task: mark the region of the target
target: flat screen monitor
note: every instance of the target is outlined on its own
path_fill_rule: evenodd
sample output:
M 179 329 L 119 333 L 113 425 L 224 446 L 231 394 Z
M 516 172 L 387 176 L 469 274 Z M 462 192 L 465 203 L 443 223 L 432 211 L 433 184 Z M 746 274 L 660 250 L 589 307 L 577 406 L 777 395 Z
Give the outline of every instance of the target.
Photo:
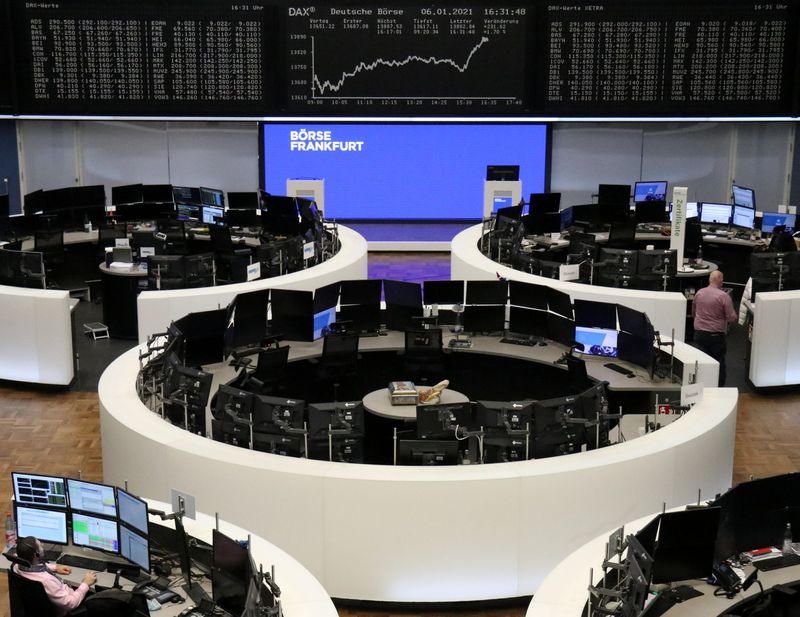
M 546 295 L 548 302 L 548 308 L 550 311 L 567 318 L 572 319 L 573 317 L 573 310 L 571 300 L 569 294 L 563 292 L 551 287 L 547 287 Z
M 518 181 L 520 178 L 520 165 L 487 165 L 486 170 L 486 181 Z
M 648 202 L 652 201 L 665 203 L 667 199 L 667 181 L 643 181 L 634 183 L 634 203 Z
M 176 216 L 178 220 L 187 221 L 196 221 L 200 219 L 201 213 L 201 207 L 197 205 L 181 203 L 177 203 L 176 206 Z
M 246 228 L 255 228 L 261 226 L 261 217 L 256 210 L 244 209 L 229 209 L 226 213 L 226 222 L 229 227 Z
M 204 205 L 201 210 L 202 222 L 208 225 L 218 224 L 220 221 L 216 219 L 224 219 L 224 209 L 221 207 Z
M 296 399 L 261 395 L 257 395 L 254 400 L 253 412 L 252 414 L 253 430 L 264 433 L 283 433 L 298 429 L 304 429 L 305 401 Z
M 10 199 L 8 194 L 0 195 L 0 219 L 6 218 L 10 216 Z
M 364 435 L 364 408 L 361 401 L 343 401 L 330 403 L 316 403 L 308 405 L 308 428 L 309 438 L 322 437 L 327 436 L 330 427 L 346 431 L 350 434 L 357 435 Z
M 255 397 L 253 393 L 230 386 L 225 384 L 221 384 L 218 389 L 214 411 L 215 418 L 229 420 L 251 420 Z
M 618 333 L 616 329 L 591 328 L 576 326 L 575 331 L 575 340 L 583 345 L 584 349 L 580 352 L 587 355 L 607 357 L 617 357 L 618 353 Z
M 119 528 L 119 539 L 120 555 L 146 572 L 150 572 L 150 557 L 149 540 L 147 535 L 140 534 L 122 524 Z
M 493 211 L 498 213 L 502 210 L 506 210 L 514 207 L 513 200 L 512 196 L 499 195 L 495 195 L 492 200 L 493 204 Z
M 571 346 L 575 338 L 575 322 L 572 320 L 553 313 L 547 313 L 547 324 L 548 338 L 566 346 Z
M 457 426 L 464 427 L 472 427 L 474 423 L 471 405 L 468 402 L 464 403 L 427 405 L 417 405 L 416 409 L 417 429 L 417 436 L 421 439 L 455 439 L 455 431 Z
M 379 303 L 381 298 L 382 280 L 377 279 L 371 280 L 345 280 L 340 282 L 340 304 L 368 304 Z
M 227 205 L 229 210 L 255 210 L 259 209 L 259 197 L 258 192 L 254 191 L 248 192 L 229 192 L 227 194 L 228 201 Z
M 202 205 L 202 201 L 200 189 L 195 187 L 172 186 L 173 199 L 176 204 Z
M 119 553 L 119 534 L 118 525 L 116 520 L 98 517 L 73 511 L 71 516 L 72 532 L 72 545 L 81 546 L 117 554 Z
M 218 189 L 203 187 L 199 187 L 201 200 L 202 205 L 224 208 L 225 202 L 223 191 Z
M 637 202 L 635 205 L 635 221 L 638 223 L 645 223 L 650 222 L 659 223 L 667 221 L 666 202 L 645 201 L 647 202 Z
M 503 431 L 523 431 L 532 427 L 533 417 L 533 401 L 477 401 L 476 408 L 476 423 L 486 429 L 499 429 Z
M 132 185 L 128 185 L 112 187 L 112 205 L 121 205 L 143 203 L 143 184 L 134 184 Z
M 613 303 L 576 299 L 574 302 L 574 315 L 576 326 L 594 328 L 617 329 L 617 305 Z
M 479 333 L 490 333 L 503 331 L 505 327 L 505 305 L 468 305 L 464 307 L 463 318 L 463 327 L 466 332 Z
M 406 440 L 402 439 L 397 441 L 397 460 L 399 465 L 418 465 L 422 466 L 453 465 L 458 463 L 459 442 L 455 440 L 444 440 L 428 439 Z
M 734 205 L 746 207 L 752 209 L 756 209 L 755 193 L 752 188 L 732 184 L 732 201 Z
M 650 335 L 649 328 L 649 321 L 644 313 L 623 305 L 616 305 L 619 322 L 619 329 L 640 338 L 646 338 Z
M 336 320 L 336 306 L 313 313 L 313 333 L 312 337 L 314 341 L 322 338 L 330 332 L 330 327 Z
M 754 229 L 755 223 L 755 210 L 745 206 L 733 205 L 733 213 L 731 222 L 733 226 L 750 230 Z
M 654 558 L 651 582 L 655 584 L 682 581 L 692 579 L 704 579 L 710 576 L 714 559 L 715 543 L 720 520 L 721 507 L 708 507 L 667 513 L 662 514 Z
M 617 206 L 622 205 L 629 206 L 631 194 L 631 185 L 601 184 L 598 187 L 598 205 L 603 206 Z
M 794 233 L 796 229 L 796 215 L 792 214 L 772 212 L 764 212 L 761 225 L 761 229 L 763 233 L 771 234 L 776 226 L 785 226 L 787 233 Z
M 72 187 L 72 206 L 77 208 L 96 206 L 101 206 L 105 207 L 106 203 L 105 185 L 86 185 L 88 186 Z
M 402 331 L 415 326 L 415 318 L 421 317 L 423 313 L 422 294 L 422 287 L 420 283 L 401 281 L 395 281 L 384 279 L 383 285 L 386 308 L 386 324 L 389 329 Z
M 35 474 L 12 472 L 12 482 L 15 502 L 26 505 L 48 507 L 66 508 L 68 504 L 67 499 L 66 481 L 63 477 Z
M 707 202 L 702 202 L 700 206 L 700 223 L 724 225 L 729 225 L 732 214 L 732 205 Z
M 112 517 L 118 516 L 115 492 L 115 488 L 111 486 L 68 478 L 67 484 L 70 506 L 72 510 L 97 514 Z
M 173 196 L 172 185 L 166 184 L 159 184 L 155 185 L 142 185 L 142 198 L 144 203 L 159 203 L 170 204 L 174 203 Z
M 251 576 L 248 549 L 214 528 L 212 535 L 212 596 L 215 603 L 233 615 L 241 615 L 244 609 Z
M 511 306 L 517 306 L 543 310 L 547 310 L 548 306 L 547 299 L 547 286 L 512 280 L 509 283 L 509 298 Z
M 299 458 L 303 456 L 304 450 L 304 441 L 301 435 L 295 434 L 277 434 L 254 432 L 253 437 L 252 449 L 258 451 L 281 456 L 290 456 Z
M 685 209 L 685 219 L 695 218 L 699 218 L 700 208 L 698 202 L 686 202 Z M 671 202 L 669 205 L 669 220 L 673 221 L 674 207 Z
M 148 519 L 147 506 L 146 502 L 122 489 L 117 488 L 119 515 L 120 522 L 135 529 L 146 534 L 148 530 Z
M 499 304 L 506 305 L 508 298 L 508 282 L 504 280 L 491 280 L 487 281 L 479 280 L 471 280 L 466 282 L 466 304 L 485 305 L 495 305 Z
M 560 211 L 561 193 L 531 193 L 529 197 L 529 212 L 556 213 Z
M 424 302 L 426 305 L 439 304 L 445 305 L 456 304 L 462 304 L 464 301 L 464 290 L 465 284 L 463 280 L 446 280 L 440 281 L 424 281 L 423 286 Z
M 26 506 L 15 501 L 14 507 L 18 538 L 34 536 L 44 543 L 52 543 L 64 545 L 68 544 L 67 523 L 67 512 L 61 509 L 37 508 Z
M 643 338 L 631 335 L 625 332 L 618 333 L 618 352 L 617 357 L 621 360 L 630 362 L 645 369 L 649 372 L 652 373 L 654 367 L 655 355 L 652 338 Z
M 534 337 L 546 338 L 548 336 L 547 323 L 547 318 L 548 312 L 543 310 L 531 309 L 523 307 L 510 306 L 508 330 L 511 333 Z
M 288 124 L 265 123 L 262 159 L 267 192 L 279 195 L 285 191 L 286 179 L 296 177 L 299 169 L 306 177 L 325 178 L 325 216 L 331 219 L 482 219 L 481 183 L 492 161 L 526 161 L 519 178 L 527 191 L 544 191 L 547 177 L 549 128 L 544 124 L 521 123 L 499 124 L 483 124 L 427 123 L 420 125 L 398 123 L 304 123 Z M 320 141 L 299 138 L 312 131 L 324 138 Z M 348 148 L 322 152 L 321 147 L 338 144 Z M 458 165 L 441 165 L 445 160 L 458 160 Z
M 271 329 L 274 334 L 282 334 L 286 339 L 301 341 L 313 341 L 313 294 L 309 291 L 274 289 L 271 292 Z

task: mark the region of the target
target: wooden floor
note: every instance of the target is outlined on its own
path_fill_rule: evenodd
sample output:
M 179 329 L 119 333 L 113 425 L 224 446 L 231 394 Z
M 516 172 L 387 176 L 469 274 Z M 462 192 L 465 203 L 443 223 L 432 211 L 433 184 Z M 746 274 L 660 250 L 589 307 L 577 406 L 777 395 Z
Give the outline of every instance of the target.
M 12 470 L 37 472 L 76 477 L 79 473 L 88 480 L 102 480 L 98 394 L 78 392 L 54 393 L 35 389 L 0 386 L 0 435 L 4 444 L 0 449 L 0 506 L 10 507 L 11 497 L 10 474 Z M 739 483 L 753 476 L 759 477 L 800 470 L 800 391 L 791 393 L 768 395 L 742 394 L 739 399 L 734 468 L 732 483 Z M 404 265 L 399 265 L 389 256 L 370 257 L 370 275 L 376 278 L 401 278 L 408 280 L 421 273 L 420 278 L 437 278 L 438 270 L 449 270 L 449 256 L 444 254 L 433 257 L 434 267 L 425 256 L 414 256 Z M 340 608 L 341 617 L 410 617 L 415 614 L 433 617 L 523 617 L 526 606 L 489 610 L 431 611 L 424 612 L 380 611 Z M 0 576 L 0 617 L 8 617 L 7 585 L 5 576 Z

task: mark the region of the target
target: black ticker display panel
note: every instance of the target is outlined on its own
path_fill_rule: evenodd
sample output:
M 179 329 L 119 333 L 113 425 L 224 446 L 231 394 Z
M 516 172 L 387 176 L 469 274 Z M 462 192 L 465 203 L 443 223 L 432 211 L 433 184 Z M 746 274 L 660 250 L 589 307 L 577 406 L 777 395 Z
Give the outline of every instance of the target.
M 20 109 L 25 113 L 156 115 L 260 115 L 271 103 L 270 63 L 274 56 L 267 37 L 272 30 L 270 8 L 262 4 L 237 4 L 205 1 L 181 2 L 107 2 L 92 0 L 37 2 L 13 0 Z
M 547 44 L 540 70 L 539 103 L 546 114 L 607 115 L 791 115 L 796 68 L 797 16 L 794 3 L 702 2 L 684 4 L 640 2 L 550 3 L 545 10 L 543 35 Z
M 294 113 L 309 112 L 328 115 L 384 114 L 390 111 L 430 115 L 440 114 L 493 115 L 518 114 L 525 106 L 528 73 L 526 69 L 529 18 L 533 10 L 523 5 L 490 6 L 437 4 L 412 6 L 394 3 L 383 5 L 333 5 L 321 4 L 285 8 L 287 55 L 287 111 Z

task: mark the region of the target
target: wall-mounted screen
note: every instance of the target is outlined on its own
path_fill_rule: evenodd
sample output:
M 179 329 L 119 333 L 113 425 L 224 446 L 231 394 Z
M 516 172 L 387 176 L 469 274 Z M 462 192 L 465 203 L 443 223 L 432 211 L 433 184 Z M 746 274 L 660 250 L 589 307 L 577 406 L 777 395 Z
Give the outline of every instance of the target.
M 287 178 L 316 177 L 325 179 L 325 218 L 350 219 L 482 219 L 483 187 L 487 166 L 501 160 L 519 164 L 523 192 L 544 192 L 546 182 L 550 127 L 544 124 L 332 124 L 267 124 L 263 126 L 263 155 L 265 187 L 268 192 L 279 195 L 285 192 Z

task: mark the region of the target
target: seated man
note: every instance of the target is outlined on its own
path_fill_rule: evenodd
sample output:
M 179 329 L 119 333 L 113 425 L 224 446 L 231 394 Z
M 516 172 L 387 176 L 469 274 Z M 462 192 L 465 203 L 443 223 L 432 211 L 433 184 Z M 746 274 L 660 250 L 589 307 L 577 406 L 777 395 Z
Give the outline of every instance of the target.
M 12 567 L 14 572 L 27 579 L 41 582 L 50 600 L 57 608 L 59 615 L 64 615 L 81 604 L 89 591 L 89 587 L 97 581 L 97 575 L 93 572 L 87 572 L 77 589 L 73 589 L 59 578 L 56 574 L 69 575 L 72 568 L 43 561 L 44 550 L 39 540 L 31 535 L 18 541 L 16 548 L 17 557 L 30 563 L 29 567 L 16 564 Z

